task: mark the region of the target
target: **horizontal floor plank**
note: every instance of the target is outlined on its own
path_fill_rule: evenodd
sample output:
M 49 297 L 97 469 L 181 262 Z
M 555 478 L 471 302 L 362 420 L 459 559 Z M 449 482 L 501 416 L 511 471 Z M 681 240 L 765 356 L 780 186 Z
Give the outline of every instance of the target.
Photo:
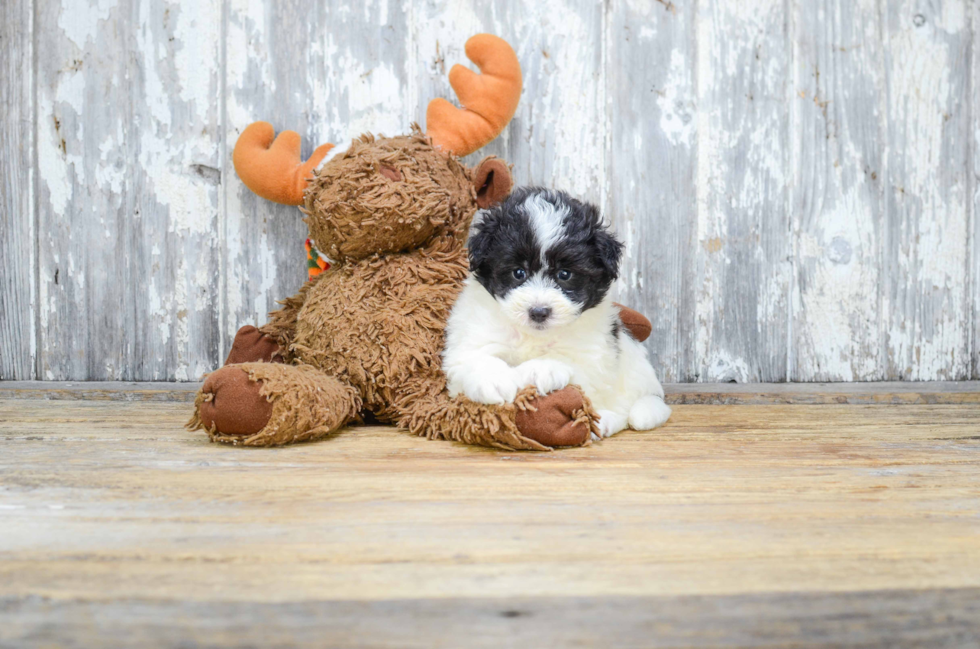
M 389 427 L 351 427 L 322 442 L 275 449 L 246 449 L 210 444 L 203 434 L 184 430 L 189 403 L 25 399 L 0 400 L 0 646 L 99 646 L 109 633 L 134 646 L 322 645 L 364 647 L 411 646 L 562 646 L 579 637 L 582 646 L 922 646 L 969 646 L 980 631 L 980 405 L 676 405 L 670 423 L 654 432 L 627 432 L 589 447 L 549 453 L 503 452 L 418 438 Z
M 980 403 L 980 381 L 943 381 L 937 382 L 818 383 L 686 383 L 666 385 L 667 401 L 672 404 L 721 404 L 730 405 L 753 404 L 759 405 L 772 404 L 949 404 Z M 113 401 L 191 402 L 200 383 L 148 382 L 78 382 L 0 381 L 0 399 L 21 399 Z
M 147 600 L 94 601 L 41 598 L 0 598 L 0 616 L 11 623 L 0 631 L 0 647 L 51 646 L 85 649 L 96 645 L 135 647 L 237 647 L 242 645 L 268 647 L 338 647 L 368 649 L 395 647 L 429 649 L 465 647 L 623 647 L 775 648 L 860 647 L 864 649 L 907 647 L 935 649 L 980 647 L 980 589 L 953 589 L 801 594 L 770 593 L 737 596 L 496 598 L 387 600 L 374 602 L 329 600 L 278 603 Z
M 587 592 L 597 595 L 708 594 L 801 590 L 980 586 L 980 481 L 980 406 L 677 406 L 671 423 L 658 431 L 625 434 L 591 447 L 546 454 L 506 453 L 420 439 L 386 427 L 354 428 L 319 443 L 279 449 L 243 449 L 211 445 L 202 434 L 183 431 L 186 404 L 52 402 L 21 400 L 0 402 L 0 516 L 5 520 L 0 585 L 2 595 L 166 597 L 193 585 L 198 597 L 224 596 L 224 586 L 241 578 L 235 597 L 291 599 L 541 595 Z

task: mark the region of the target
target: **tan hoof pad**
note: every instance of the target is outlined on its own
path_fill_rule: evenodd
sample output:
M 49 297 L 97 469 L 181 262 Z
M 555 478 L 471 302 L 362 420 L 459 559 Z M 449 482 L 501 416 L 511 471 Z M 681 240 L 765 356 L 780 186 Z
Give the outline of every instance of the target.
M 546 446 L 555 447 L 582 446 L 589 440 L 591 431 L 586 419 L 581 417 L 584 407 L 583 395 L 573 388 L 567 387 L 544 396 L 539 396 L 532 400 L 529 408 L 517 411 L 515 423 L 522 435 Z
M 199 406 L 199 415 L 202 423 L 207 429 L 226 435 L 237 435 L 246 436 L 255 434 L 264 428 L 272 415 L 273 405 L 266 397 L 260 394 L 263 382 L 249 380 L 249 375 L 243 369 L 233 366 L 226 366 L 207 376 L 202 388 L 206 400 Z

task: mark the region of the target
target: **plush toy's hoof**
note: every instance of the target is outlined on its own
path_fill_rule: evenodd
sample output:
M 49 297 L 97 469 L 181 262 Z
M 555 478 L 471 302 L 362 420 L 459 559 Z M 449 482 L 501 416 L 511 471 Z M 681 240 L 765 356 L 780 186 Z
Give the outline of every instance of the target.
M 264 334 L 254 326 L 248 325 L 240 328 L 235 337 L 232 347 L 226 360 L 225 365 L 249 362 L 283 362 L 279 345 L 273 338 Z
M 204 399 L 199 408 L 199 417 L 203 425 L 209 430 L 226 435 L 253 435 L 264 428 L 272 415 L 273 404 L 260 394 L 262 383 L 258 381 L 251 381 L 247 372 L 236 366 L 226 366 L 208 375 L 201 389 Z
M 515 423 L 522 435 L 546 446 L 555 447 L 582 446 L 589 440 L 591 431 L 588 417 L 583 413 L 587 411 L 582 393 L 570 386 L 543 396 L 539 396 L 529 403 L 532 407 L 517 411 Z

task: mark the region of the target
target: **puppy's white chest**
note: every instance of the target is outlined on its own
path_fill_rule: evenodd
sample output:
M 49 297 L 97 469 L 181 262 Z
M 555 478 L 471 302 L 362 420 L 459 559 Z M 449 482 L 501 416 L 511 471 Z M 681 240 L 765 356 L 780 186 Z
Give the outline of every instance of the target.
M 563 344 L 560 340 L 532 339 L 522 336 L 515 331 L 516 336 L 512 340 L 512 345 L 508 352 L 509 358 L 507 359 L 510 364 L 515 365 L 531 360 L 545 358 L 567 362 L 571 360 L 574 350 Z
M 516 367 L 529 361 L 542 360 L 556 361 L 568 366 L 572 371 L 572 382 L 581 386 L 587 394 L 597 391 L 601 392 L 606 384 L 616 376 L 617 353 L 610 340 L 603 340 L 603 335 L 594 336 L 567 336 L 550 338 L 539 336 L 520 336 L 519 343 L 507 351 L 504 359 L 510 365 Z

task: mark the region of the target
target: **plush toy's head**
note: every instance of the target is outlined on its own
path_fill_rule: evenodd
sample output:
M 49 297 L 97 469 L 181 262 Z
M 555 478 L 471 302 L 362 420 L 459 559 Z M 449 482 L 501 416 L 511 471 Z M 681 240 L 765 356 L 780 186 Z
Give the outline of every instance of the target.
M 427 111 L 427 134 L 414 128 L 411 135 L 394 137 L 362 135 L 343 151 L 331 151 L 333 145 L 321 145 L 305 163 L 299 159 L 300 137 L 292 131 L 283 132 L 273 143 L 273 127 L 263 121 L 248 126 L 238 140 L 233 159 L 240 178 L 258 195 L 280 203 L 302 205 L 310 233 L 318 248 L 335 261 L 362 258 L 375 253 L 396 252 L 421 246 L 435 236 L 448 232 L 463 236 L 477 207 L 489 207 L 508 196 L 512 183 L 506 163 L 490 156 L 471 170 L 461 164 L 457 158 L 478 150 L 501 132 L 515 112 L 522 85 L 520 68 L 511 46 L 494 36 L 484 34 L 472 37 L 466 44 L 466 55 L 481 68 L 480 75 L 456 64 L 449 74 L 450 82 L 465 107 L 459 110 L 444 99 L 432 100 Z
M 311 236 L 321 251 L 334 260 L 361 258 L 379 252 L 395 252 L 420 246 L 437 234 L 446 231 L 464 233 L 478 206 L 486 207 L 505 198 L 511 186 L 507 165 L 495 158 L 486 159 L 472 171 L 434 147 L 427 137 L 416 131 L 413 135 L 387 138 L 364 135 L 354 141 L 346 151 L 330 159 L 316 172 L 305 193 L 305 213 Z

